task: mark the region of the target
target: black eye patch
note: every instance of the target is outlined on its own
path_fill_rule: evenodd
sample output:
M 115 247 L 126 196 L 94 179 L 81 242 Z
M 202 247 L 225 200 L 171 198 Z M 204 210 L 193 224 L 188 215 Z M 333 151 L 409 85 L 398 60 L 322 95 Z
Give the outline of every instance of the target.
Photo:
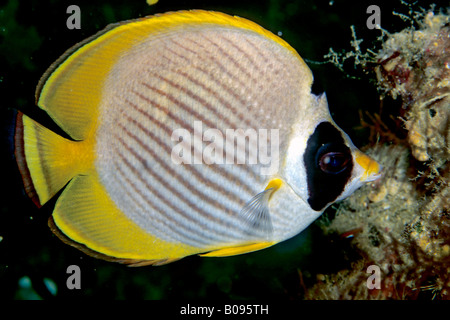
M 328 204 L 334 201 L 343 191 L 350 178 L 353 166 L 353 161 L 350 149 L 346 145 L 340 131 L 334 125 L 329 122 L 322 122 L 316 128 L 313 134 L 309 137 L 304 155 L 304 162 L 306 170 L 308 189 L 308 202 L 313 210 L 319 211 L 323 210 Z

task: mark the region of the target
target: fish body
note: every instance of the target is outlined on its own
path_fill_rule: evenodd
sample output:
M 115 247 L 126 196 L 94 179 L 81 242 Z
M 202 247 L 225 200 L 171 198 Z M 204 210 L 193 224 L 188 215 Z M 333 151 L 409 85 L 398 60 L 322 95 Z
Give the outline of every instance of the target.
M 53 231 L 65 241 L 94 256 L 135 265 L 167 263 L 189 255 L 226 256 L 258 250 L 295 236 L 321 215 L 326 206 L 349 195 L 364 183 L 378 178 L 380 169 L 377 163 L 357 150 L 349 138 L 331 119 L 325 95 L 316 96 L 311 93 L 312 73 L 297 52 L 283 40 L 253 22 L 216 12 L 198 11 L 181 11 L 115 24 L 70 50 L 51 66 L 41 80 L 36 93 L 37 103 L 69 137 L 61 137 L 25 115 L 19 114 L 16 132 L 16 155 L 27 192 L 38 205 L 42 205 L 62 190 L 49 223 Z

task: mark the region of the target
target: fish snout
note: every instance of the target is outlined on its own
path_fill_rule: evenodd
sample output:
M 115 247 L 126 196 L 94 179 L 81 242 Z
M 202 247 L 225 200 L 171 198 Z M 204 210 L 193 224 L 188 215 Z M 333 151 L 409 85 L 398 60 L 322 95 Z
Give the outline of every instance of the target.
M 358 164 L 360 165 L 363 170 L 363 173 L 360 179 L 363 182 L 370 182 L 376 180 L 382 176 L 383 167 L 380 164 L 370 157 L 358 150 L 357 150 L 355 155 L 355 159 Z

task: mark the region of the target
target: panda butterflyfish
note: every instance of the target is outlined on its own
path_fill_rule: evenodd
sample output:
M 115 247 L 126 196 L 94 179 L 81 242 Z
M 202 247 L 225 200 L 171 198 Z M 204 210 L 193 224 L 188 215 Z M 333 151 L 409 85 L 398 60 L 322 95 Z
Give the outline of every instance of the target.
M 114 24 L 69 50 L 48 69 L 41 79 L 36 92 L 36 103 L 63 132 L 56 133 L 23 113 L 18 113 L 15 138 L 15 154 L 27 193 L 39 207 L 58 195 L 49 223 L 51 230 L 62 240 L 95 257 L 136 266 L 165 264 L 190 255 L 229 256 L 260 250 L 295 236 L 313 222 L 331 204 L 348 196 L 365 183 L 379 178 L 381 168 L 376 162 L 358 150 L 331 118 L 325 94 L 317 96 L 311 93 L 312 73 L 297 52 L 285 41 L 251 21 L 217 12 L 195 10 L 169 13 Z

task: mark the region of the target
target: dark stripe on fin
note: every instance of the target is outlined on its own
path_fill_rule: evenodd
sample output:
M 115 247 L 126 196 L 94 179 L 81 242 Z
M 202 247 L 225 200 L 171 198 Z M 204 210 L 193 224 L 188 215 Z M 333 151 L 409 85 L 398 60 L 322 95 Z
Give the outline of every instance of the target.
M 325 209 L 327 205 L 335 201 L 344 190 L 351 176 L 353 165 L 351 151 L 345 143 L 340 131 L 334 125 L 329 122 L 322 122 L 316 128 L 313 134 L 309 137 L 304 155 L 304 162 L 306 170 L 308 189 L 308 202 L 312 209 L 317 211 L 321 211 Z M 336 160 L 339 161 L 342 157 L 346 161 L 345 165 L 341 171 L 335 172 L 326 172 L 321 168 L 320 161 L 321 157 L 327 154 L 339 154 L 340 158 Z
M 40 204 L 39 198 L 33 183 L 31 177 L 30 171 L 29 171 L 25 155 L 24 137 L 23 112 L 18 112 L 16 120 L 16 125 L 14 137 L 14 151 L 16 159 L 17 164 L 23 181 L 24 189 L 26 193 L 35 204 L 36 206 L 41 207 L 41 202 Z

